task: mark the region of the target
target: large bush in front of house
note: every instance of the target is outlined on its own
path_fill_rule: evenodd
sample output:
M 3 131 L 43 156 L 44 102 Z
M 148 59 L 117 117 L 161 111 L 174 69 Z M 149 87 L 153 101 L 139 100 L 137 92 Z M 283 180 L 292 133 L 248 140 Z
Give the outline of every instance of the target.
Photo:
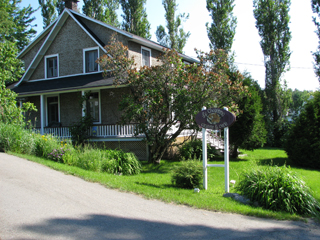
M 314 216 L 320 213 L 320 206 L 316 199 L 312 196 L 311 191 L 307 185 L 295 174 L 290 169 L 285 166 L 282 167 L 272 166 L 266 167 L 258 167 L 244 172 L 240 175 L 240 179 L 236 188 L 241 194 L 246 196 L 253 202 L 258 202 L 259 205 L 267 209 L 278 211 L 284 211 L 292 214 L 295 213 L 302 215 L 312 215 Z
M 202 140 L 198 139 L 195 140 L 187 141 L 179 147 L 179 156 L 180 160 L 186 160 L 197 159 L 201 160 L 202 158 Z M 216 154 L 217 156 L 216 150 L 215 148 L 210 146 L 210 144 L 208 144 L 207 147 L 207 157 L 208 159 L 213 158 Z
M 184 161 L 180 164 L 176 166 L 173 168 L 172 173 L 171 180 L 174 185 L 180 188 L 188 188 L 186 189 L 200 188 L 202 184 L 203 178 L 203 168 L 200 162 L 199 161 L 191 160 L 187 160 L 189 161 Z
M 320 91 L 314 93 L 313 99 L 309 100 L 304 107 L 300 114 L 297 118 L 294 124 L 291 128 L 285 143 L 285 151 L 287 152 L 289 159 L 293 161 L 296 164 L 303 167 L 307 167 L 315 169 L 320 169 Z

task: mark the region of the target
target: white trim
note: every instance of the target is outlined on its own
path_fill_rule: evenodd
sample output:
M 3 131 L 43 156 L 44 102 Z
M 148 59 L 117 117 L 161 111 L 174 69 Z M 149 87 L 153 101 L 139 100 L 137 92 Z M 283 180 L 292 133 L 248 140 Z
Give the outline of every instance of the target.
M 98 47 L 93 47 L 89 48 L 84 48 L 83 51 L 83 73 L 86 74 L 91 73 L 95 73 L 100 72 L 100 64 L 96 64 L 98 65 L 98 70 L 93 72 L 86 72 L 86 60 L 85 56 L 86 52 L 91 51 L 97 50 L 97 54 L 98 58 L 100 57 L 100 53 L 99 49 L 101 48 Z
M 149 62 L 150 60 L 149 67 L 153 66 L 152 65 L 152 60 L 151 62 L 152 54 L 152 50 L 148 48 L 141 46 L 141 66 L 143 67 L 144 66 L 143 63 L 143 56 L 142 51 L 144 50 L 149 52 L 150 54 L 150 55 Z
M 59 71 L 59 54 L 54 54 L 50 55 L 46 55 L 44 58 L 44 63 L 45 79 L 59 78 L 58 77 L 60 76 Z M 47 59 L 49 58 L 53 58 L 56 57 L 57 59 L 57 77 L 52 77 L 48 78 L 47 73 Z
M 45 115 L 46 119 L 46 126 L 48 126 L 49 125 L 48 120 L 48 105 L 47 98 L 54 97 L 58 97 L 58 122 L 62 121 L 60 119 L 61 114 L 60 113 L 60 94 L 48 94 L 50 95 L 46 95 L 45 98 L 45 107 L 46 111 Z
M 45 99 L 44 95 L 40 95 L 40 134 L 42 135 L 44 134 L 45 116 Z

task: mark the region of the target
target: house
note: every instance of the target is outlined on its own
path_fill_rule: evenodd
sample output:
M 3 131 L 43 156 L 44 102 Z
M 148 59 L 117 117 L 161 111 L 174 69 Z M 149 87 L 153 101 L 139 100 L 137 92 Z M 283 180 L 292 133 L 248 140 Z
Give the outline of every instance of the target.
M 119 40 L 129 48 L 128 56 L 135 58 L 137 67 L 158 64 L 156 59 L 163 50 L 163 46 L 151 41 L 88 17 L 77 12 L 77 0 L 66 0 L 66 8 L 56 21 L 49 26 L 32 41 L 18 56 L 25 64 L 25 72 L 20 81 L 10 88 L 18 94 L 18 101 L 33 102 L 39 111 L 33 112 L 27 118 L 41 134 L 49 133 L 64 138 L 71 137 L 69 127 L 74 123 L 79 121 L 84 115 L 84 107 L 80 103 L 81 96 L 90 91 L 89 110 L 93 118 L 93 126 L 91 130 L 91 141 L 104 142 L 107 147 L 114 148 L 120 147 L 135 152 L 140 159 L 146 159 L 148 155 L 147 145 L 143 140 L 143 136 L 134 136 L 134 124 L 124 126 L 118 124 L 120 116 L 118 105 L 122 95 L 129 90 L 124 86 L 115 88 L 112 77 L 104 77 L 99 65 L 95 62 L 98 57 L 107 53 L 103 47 L 108 44 L 113 33 L 117 33 Z M 181 54 L 185 62 L 196 62 L 193 58 Z

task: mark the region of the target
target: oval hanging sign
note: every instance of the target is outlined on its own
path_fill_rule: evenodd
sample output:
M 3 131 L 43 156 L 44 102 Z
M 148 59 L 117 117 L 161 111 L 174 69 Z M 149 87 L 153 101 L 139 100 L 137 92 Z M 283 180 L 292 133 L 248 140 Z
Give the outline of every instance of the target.
M 197 114 L 195 119 L 198 125 L 202 128 L 211 129 L 215 130 L 222 129 L 226 127 L 229 127 L 235 122 L 236 118 L 232 113 L 223 109 L 216 108 L 213 108 L 209 109 L 203 110 Z

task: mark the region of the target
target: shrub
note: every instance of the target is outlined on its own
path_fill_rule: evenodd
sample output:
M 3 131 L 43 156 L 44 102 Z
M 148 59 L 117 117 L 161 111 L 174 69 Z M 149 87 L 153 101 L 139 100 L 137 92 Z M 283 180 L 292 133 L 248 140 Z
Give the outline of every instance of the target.
M 49 158 L 50 153 L 52 153 L 54 149 L 58 149 L 61 147 L 60 140 L 60 139 L 48 134 L 44 135 L 38 134 L 34 134 L 36 148 L 35 149 L 35 155 L 39 157 Z
M 299 166 L 308 167 L 315 169 L 320 169 L 320 104 L 320 92 L 316 92 L 313 99 L 308 102 L 300 114 L 297 118 L 295 124 L 292 126 L 287 138 L 285 145 L 285 151 L 287 152 L 289 159 Z
M 193 140 L 185 142 L 179 149 L 179 158 L 188 160 L 189 159 L 202 159 L 202 140 L 196 139 L 197 140 Z M 207 147 L 207 157 L 208 159 L 213 158 L 216 154 L 217 156 L 215 148 L 210 146 L 210 144 L 208 144 Z
M 89 147 L 71 150 L 70 150 L 63 155 L 63 161 L 64 163 L 72 166 L 76 166 L 87 170 L 105 172 L 115 174 L 132 175 L 139 174 L 141 170 L 141 165 L 139 161 L 136 156 L 132 153 L 127 153 L 121 150 L 108 150 L 94 149 Z
M 239 184 L 235 187 L 239 192 L 249 198 L 253 202 L 258 202 L 260 206 L 264 207 L 264 208 L 276 211 L 284 211 L 292 214 L 295 213 L 303 215 L 317 215 L 320 210 L 320 205 L 311 194 L 311 192 L 304 182 L 293 173 L 286 166 L 280 167 L 260 167 L 244 172 L 240 177 Z
M 182 164 L 177 166 L 173 169 L 171 179 L 172 183 L 178 187 L 183 188 L 193 189 L 194 188 L 200 188 L 201 184 L 203 180 L 203 170 L 202 165 L 198 162 L 200 161 L 192 160 L 188 160 L 190 161 L 185 161 L 181 163 Z
M 35 151 L 35 147 L 34 134 L 29 130 L 24 129 L 21 125 L 17 125 L 0 123 L 0 150 L 3 151 L 9 151 L 26 154 L 31 154 Z

